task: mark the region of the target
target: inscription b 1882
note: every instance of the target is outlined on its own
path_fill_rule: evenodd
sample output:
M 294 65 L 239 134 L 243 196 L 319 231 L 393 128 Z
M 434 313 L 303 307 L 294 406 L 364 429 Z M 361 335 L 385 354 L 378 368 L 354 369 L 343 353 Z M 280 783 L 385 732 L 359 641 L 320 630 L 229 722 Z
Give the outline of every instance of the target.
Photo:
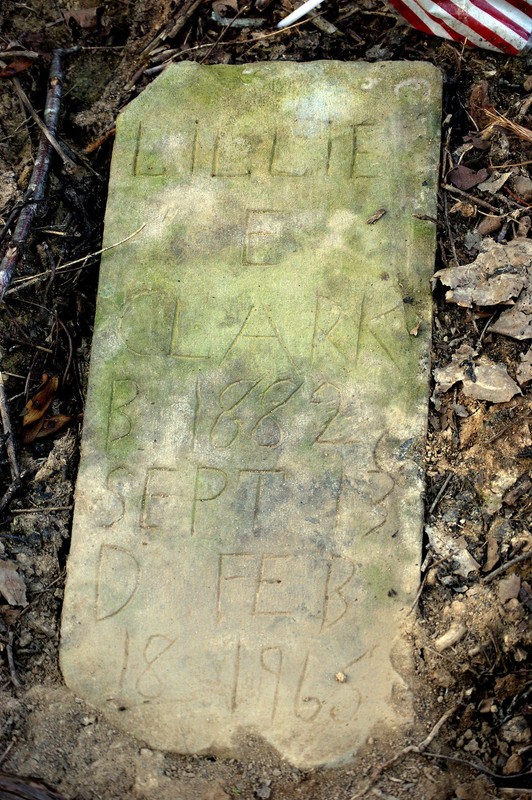
M 258 734 L 295 765 L 334 764 L 348 759 L 376 727 L 394 726 L 409 719 L 408 662 L 401 650 L 401 628 L 418 583 L 421 519 L 419 448 L 425 428 L 430 311 L 429 280 L 433 259 L 440 78 L 427 64 L 353 64 L 323 63 L 208 67 L 187 63 L 171 67 L 122 113 L 118 123 L 106 218 L 106 246 L 138 233 L 103 258 L 62 634 L 61 663 L 67 684 L 120 725 L 155 746 L 186 753 L 237 753 L 243 737 Z M 387 212 L 374 226 L 366 222 L 381 207 Z

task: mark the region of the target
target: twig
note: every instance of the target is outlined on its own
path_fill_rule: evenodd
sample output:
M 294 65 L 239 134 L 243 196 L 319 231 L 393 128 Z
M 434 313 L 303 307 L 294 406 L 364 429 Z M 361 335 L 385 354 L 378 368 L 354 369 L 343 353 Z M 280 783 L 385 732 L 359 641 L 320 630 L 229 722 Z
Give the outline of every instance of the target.
M 138 78 L 142 75 L 152 76 L 161 72 L 170 64 L 175 62 L 178 58 L 186 54 L 207 48 L 212 47 L 212 43 L 208 42 L 177 51 L 169 58 L 162 63 L 155 66 L 144 69 L 140 69 L 135 77 L 126 88 L 132 88 Z M 315 19 L 315 17 L 310 17 L 302 20 L 286 28 L 274 31 L 251 39 L 227 41 L 224 42 L 224 47 L 249 45 L 247 52 L 256 44 L 266 39 L 279 36 L 307 24 Z
M 19 508 L 11 509 L 10 514 L 14 515 L 38 513 L 38 514 L 55 512 L 64 511 L 69 511 L 73 509 L 73 505 L 68 505 L 64 506 L 46 506 L 31 508 Z
M 35 604 L 40 596 L 46 593 L 55 586 L 63 579 L 65 578 L 66 570 L 63 570 L 57 578 L 56 578 L 49 584 L 42 589 L 35 592 L 33 597 L 31 601 L 24 607 L 22 609 L 18 615 L 16 624 L 20 621 L 21 617 L 27 613 Z
M 4 441 L 9 462 L 11 474 L 12 483 L 20 481 L 20 471 L 15 450 L 13 433 L 8 408 L 2 371 L 0 370 L 0 412 L 4 435 Z
M 249 4 L 245 4 L 237 13 L 231 20 L 229 25 L 226 26 L 214 42 L 211 47 L 199 63 L 202 65 L 221 41 L 226 32 L 229 31 L 238 19 L 249 10 L 250 6 Z
M 512 121 L 495 110 L 484 109 L 484 114 L 493 121 L 481 132 L 482 138 L 487 138 L 493 129 L 498 126 L 503 128 L 509 131 L 519 138 L 529 143 L 532 143 L 532 131 L 528 128 L 522 126 Z
M 76 166 L 74 162 L 65 154 L 59 143 L 54 135 L 43 122 L 33 107 L 29 99 L 17 78 L 13 78 L 12 81 L 16 91 L 22 103 L 26 108 L 32 118 L 40 129 L 42 134 L 47 138 L 50 144 L 64 162 L 70 169 L 74 170 Z
M 11 242 L 0 264 L 0 300 L 2 300 L 8 288 L 28 237 L 37 208 L 37 204 L 43 199 L 50 167 L 52 151 L 52 146 L 48 138 L 42 134 L 28 188 L 28 194 L 30 201 L 20 213 Z M 63 55 L 70 51 L 56 50 L 53 56 L 49 76 L 49 82 L 44 113 L 44 123 L 48 131 L 54 138 L 57 131 L 62 85 L 62 69 L 61 60 Z
M 429 509 L 429 515 L 431 515 L 434 511 L 445 492 L 452 477 L 454 473 L 450 472 L 445 479 L 443 483 L 434 500 Z
M 131 239 L 143 230 L 147 223 L 144 223 L 131 234 L 118 242 L 95 251 L 84 256 L 61 265 L 55 268 L 55 273 L 62 271 L 82 263 L 86 266 L 85 262 L 89 259 L 98 256 L 123 244 Z M 7 294 L 11 295 L 24 285 L 30 284 L 51 274 L 51 269 L 32 276 L 17 279 L 13 282 L 17 285 L 9 289 Z
M 0 514 L 6 509 L 17 492 L 21 485 L 22 475 L 19 479 L 12 481 L 12 482 L 4 494 L 0 499 Z
M 148 44 L 143 50 L 141 56 L 147 56 L 162 42 L 169 38 L 174 38 L 192 15 L 201 4 L 202 0 L 192 0 L 181 12 L 180 16 L 163 30 L 158 33 Z
M 480 763 L 476 763 L 460 757 L 441 754 L 426 751 L 422 754 L 429 758 L 440 759 L 456 763 L 463 764 L 473 769 L 489 776 L 495 779 L 502 780 L 507 780 L 510 778 L 523 777 L 532 774 L 532 771 L 521 772 L 510 776 L 494 772 Z
M 484 336 L 489 326 L 493 320 L 496 314 L 496 312 L 494 312 L 485 324 L 480 334 L 477 344 L 477 348 L 479 348 L 482 342 Z
M 14 738 L 7 746 L 3 753 L 0 756 L 0 765 L 2 765 L 7 758 L 9 754 L 15 743 L 15 742 Z
M 411 753 L 418 754 L 423 754 L 438 734 L 443 726 L 455 713 L 461 705 L 461 701 L 447 710 L 438 720 L 424 740 L 417 745 L 410 745 L 397 752 L 393 757 L 379 766 L 374 768 L 365 787 L 350 798 L 350 800 L 357 800 L 365 795 L 374 785 L 383 773 L 393 766 L 406 755 Z
M 481 579 L 483 583 L 487 583 L 502 574 L 515 565 L 523 562 L 532 558 L 532 550 L 523 553 L 508 561 Z
M 465 198 L 469 200 L 473 203 L 488 210 L 497 213 L 501 210 L 488 202 L 481 199 L 462 190 L 452 186 L 448 184 L 443 184 L 442 188 L 450 193 L 458 195 Z
M 12 683 L 17 688 L 22 688 L 23 685 L 18 677 L 15 665 L 13 653 L 13 642 L 14 636 L 13 631 L 10 631 L 8 635 L 9 637 L 8 643 L 6 645 L 6 651 L 9 669 Z
M 453 236 L 449 218 L 448 209 L 448 199 L 446 193 L 443 198 L 444 209 L 445 225 L 453 257 L 455 264 L 459 265 L 459 262 Z

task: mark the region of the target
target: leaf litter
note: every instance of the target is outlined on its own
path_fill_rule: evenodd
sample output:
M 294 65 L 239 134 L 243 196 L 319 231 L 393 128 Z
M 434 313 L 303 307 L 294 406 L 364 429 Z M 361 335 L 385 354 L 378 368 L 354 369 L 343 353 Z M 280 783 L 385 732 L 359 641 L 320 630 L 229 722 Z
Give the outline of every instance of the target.
M 466 397 L 498 403 L 505 403 L 522 391 L 517 384 L 509 375 L 506 366 L 494 362 L 484 355 L 476 359 L 477 353 L 470 345 L 462 345 L 453 355 L 450 365 L 434 369 L 434 377 L 436 384 L 432 399 L 437 409 L 441 408 L 441 395 L 447 392 L 457 383 L 461 382 L 463 393 Z
M 17 606 L 27 606 L 26 589 L 25 583 L 17 571 L 17 566 L 13 563 L 8 561 L 0 560 L 0 593 L 10 605 Z

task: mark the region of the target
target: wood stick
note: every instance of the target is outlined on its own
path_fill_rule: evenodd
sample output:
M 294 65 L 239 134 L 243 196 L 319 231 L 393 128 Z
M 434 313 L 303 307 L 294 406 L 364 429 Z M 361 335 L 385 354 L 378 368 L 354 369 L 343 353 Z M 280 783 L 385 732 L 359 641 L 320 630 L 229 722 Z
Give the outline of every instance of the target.
M 5 254 L 0 264 L 0 301 L 4 297 L 21 256 L 33 222 L 39 202 L 44 198 L 53 149 L 51 142 L 47 136 L 42 134 L 28 188 L 28 196 L 30 201 L 21 211 L 13 234 L 12 241 Z M 49 133 L 55 138 L 57 129 L 62 89 L 62 57 L 73 50 L 56 50 L 53 55 L 49 74 L 48 89 L 44 113 L 44 123 Z
M 488 574 L 481 579 L 483 583 L 487 583 L 505 572 L 512 567 L 527 560 L 532 559 L 532 549 L 513 558 Z
M 9 462 L 12 482 L 18 482 L 20 478 L 20 471 L 15 450 L 13 434 L 8 407 L 2 371 L 0 369 L 0 414 L 2 421 L 4 436 L 4 441 Z

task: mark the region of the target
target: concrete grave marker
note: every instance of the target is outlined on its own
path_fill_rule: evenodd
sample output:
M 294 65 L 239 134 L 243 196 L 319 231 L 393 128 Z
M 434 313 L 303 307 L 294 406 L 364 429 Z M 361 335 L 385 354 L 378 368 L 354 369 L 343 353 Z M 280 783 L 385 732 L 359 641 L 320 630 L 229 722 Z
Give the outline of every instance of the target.
M 142 231 L 103 257 L 62 634 L 61 661 L 66 683 L 120 726 L 157 747 L 181 752 L 237 754 L 242 743 L 258 735 L 298 767 L 338 763 L 349 758 L 372 732 L 396 726 L 410 719 L 409 664 L 400 632 L 418 585 L 422 518 L 420 457 L 425 429 L 431 309 L 429 279 L 433 268 L 441 77 L 424 63 L 317 63 L 206 67 L 186 62 L 169 68 L 123 112 L 118 122 L 106 218 L 106 246 Z M 387 212 L 373 225 L 366 222 L 381 208 Z

